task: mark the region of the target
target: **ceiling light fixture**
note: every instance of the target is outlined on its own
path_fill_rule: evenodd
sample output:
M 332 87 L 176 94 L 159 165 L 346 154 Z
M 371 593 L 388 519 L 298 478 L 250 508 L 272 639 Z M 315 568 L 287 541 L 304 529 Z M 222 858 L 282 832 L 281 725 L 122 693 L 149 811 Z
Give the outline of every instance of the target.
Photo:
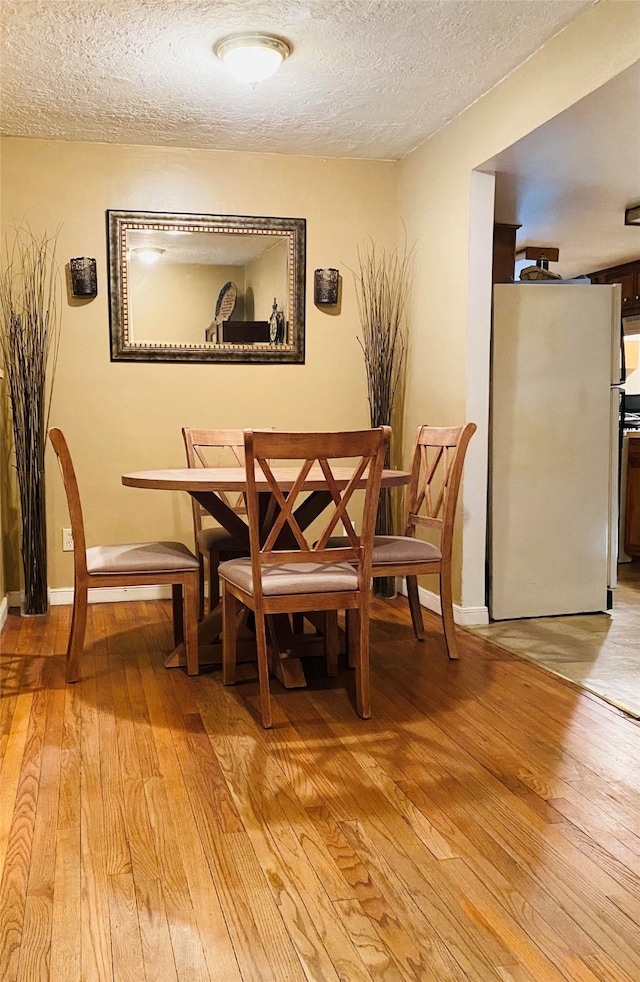
M 636 206 L 625 209 L 625 225 L 640 225 L 640 205 L 636 205 Z
M 274 74 L 291 52 L 291 47 L 288 42 L 272 35 L 257 33 L 234 34 L 222 39 L 214 47 L 214 52 L 237 79 L 249 83 L 256 83 L 264 80 Z
M 164 249 L 153 247 L 144 247 L 140 248 L 132 249 L 136 258 L 147 264 L 152 264 L 158 261 L 164 253 Z

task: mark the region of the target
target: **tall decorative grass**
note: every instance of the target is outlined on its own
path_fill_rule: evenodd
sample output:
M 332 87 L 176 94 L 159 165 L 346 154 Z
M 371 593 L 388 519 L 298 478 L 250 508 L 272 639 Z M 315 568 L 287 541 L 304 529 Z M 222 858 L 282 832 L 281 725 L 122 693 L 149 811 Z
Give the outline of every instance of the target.
M 406 373 L 408 336 L 408 296 L 413 266 L 413 250 L 397 249 L 391 252 L 379 248 L 370 239 L 358 251 L 359 270 L 353 273 L 359 314 L 363 336 L 358 339 L 364 355 L 371 426 L 392 425 L 400 432 Z M 390 490 L 382 489 L 376 522 L 376 534 L 393 534 L 393 519 Z M 393 576 L 374 580 L 374 593 L 379 596 L 389 596 L 395 594 L 395 581 Z
M 25 224 L 10 229 L 5 242 L 5 253 L 0 274 L 0 347 L 10 401 L 21 518 L 21 551 L 24 579 L 23 614 L 44 614 L 48 607 L 47 582 L 47 559 L 44 463 L 52 386 L 58 347 L 59 329 L 60 274 L 55 259 L 56 236 L 50 238 L 46 233 L 38 234 Z

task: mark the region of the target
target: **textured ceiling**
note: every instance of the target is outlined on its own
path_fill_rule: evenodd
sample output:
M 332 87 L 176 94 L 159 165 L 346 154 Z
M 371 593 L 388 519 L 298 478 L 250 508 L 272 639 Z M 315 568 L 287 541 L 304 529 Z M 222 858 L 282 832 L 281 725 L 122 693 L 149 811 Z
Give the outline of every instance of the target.
M 331 156 L 399 159 L 487 91 L 561 29 L 594 0 L 328 0 L 1 0 L 1 133 L 18 136 Z M 288 38 L 294 50 L 275 77 L 253 88 L 232 81 L 212 51 L 214 43 L 226 34 L 248 29 L 269 31 Z

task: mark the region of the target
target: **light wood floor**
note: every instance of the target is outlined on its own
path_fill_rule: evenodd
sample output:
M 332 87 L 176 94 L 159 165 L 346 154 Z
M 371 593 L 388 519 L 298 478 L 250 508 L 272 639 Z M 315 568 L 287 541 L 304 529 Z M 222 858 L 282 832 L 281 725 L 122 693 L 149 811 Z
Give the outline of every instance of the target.
M 275 726 L 266 733 L 257 722 L 257 685 L 253 681 L 224 690 L 217 670 L 192 678 L 161 665 L 170 644 L 170 609 L 164 602 L 95 605 L 91 609 L 82 683 L 65 687 L 62 666 L 70 608 L 55 608 L 45 619 L 10 618 L 0 639 L 0 980 L 42 982 L 163 982 L 415 980 L 490 982 L 637 982 L 640 972 L 640 841 L 638 788 L 640 727 L 611 706 L 476 636 L 461 631 L 461 662 L 447 663 L 438 621 L 426 612 L 427 640 L 414 643 L 402 599 L 376 602 L 372 634 L 374 720 L 362 722 L 351 706 L 351 672 L 329 681 L 316 661 L 309 689 L 285 691 L 274 681 Z
M 613 608 L 611 612 L 510 620 L 469 628 L 474 633 L 542 666 L 548 670 L 581 686 L 634 716 L 640 719 L 640 560 L 618 565 L 618 585 L 615 590 Z

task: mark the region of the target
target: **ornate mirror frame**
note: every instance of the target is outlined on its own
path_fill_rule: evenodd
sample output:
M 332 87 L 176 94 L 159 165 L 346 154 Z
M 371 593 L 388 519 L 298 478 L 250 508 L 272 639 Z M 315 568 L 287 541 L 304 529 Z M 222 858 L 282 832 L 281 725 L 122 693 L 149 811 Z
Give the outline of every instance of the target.
M 305 352 L 305 295 L 306 219 L 107 210 L 107 222 L 111 355 L 111 361 L 237 362 L 248 363 L 303 363 Z M 278 330 L 255 342 L 226 340 L 222 331 L 220 340 L 204 340 L 200 342 L 136 340 L 132 324 L 131 244 L 139 233 L 169 233 L 173 235 L 193 232 L 222 236 L 256 236 L 281 237 L 286 246 L 287 269 L 282 271 L 282 277 L 286 278 L 288 293 L 283 309 L 278 311 Z M 225 244 L 223 237 L 215 242 L 217 248 Z

